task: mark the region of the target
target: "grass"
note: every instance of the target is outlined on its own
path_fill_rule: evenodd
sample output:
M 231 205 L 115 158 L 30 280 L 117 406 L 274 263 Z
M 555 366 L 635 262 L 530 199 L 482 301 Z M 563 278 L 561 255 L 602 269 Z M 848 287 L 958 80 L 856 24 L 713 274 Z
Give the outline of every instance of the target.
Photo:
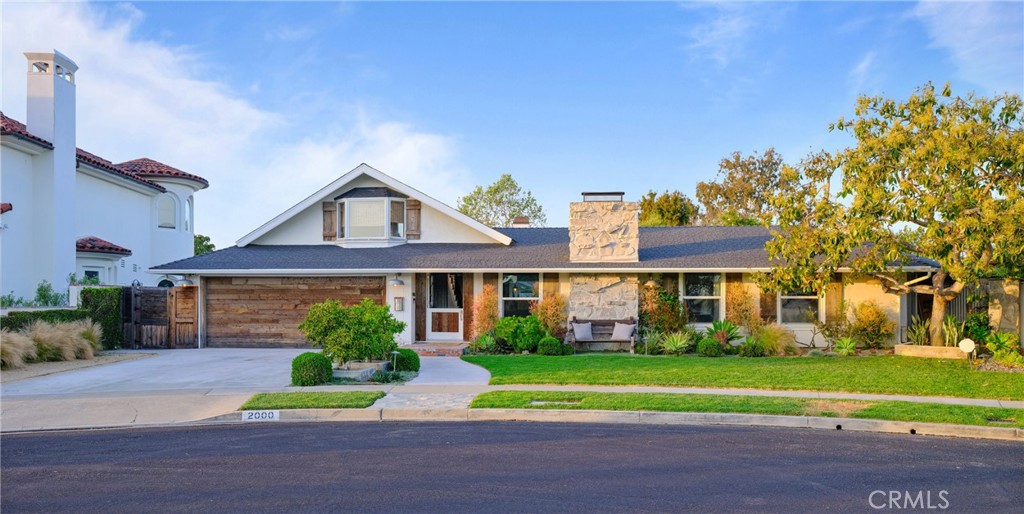
M 239 410 L 311 409 L 364 408 L 371 406 L 375 401 L 385 396 L 383 391 L 350 391 L 348 392 L 300 392 L 260 393 L 253 396 L 241 406 Z
M 1015 409 L 892 401 L 859 401 L 774 397 L 648 393 L 615 393 L 540 391 L 495 391 L 479 395 L 472 401 L 471 408 L 555 409 L 584 410 L 685 412 L 740 413 L 798 416 L 844 417 L 885 420 L 1024 428 L 1024 409 Z
M 914 358 L 889 355 L 839 358 L 811 357 L 722 358 L 653 356 L 633 356 L 621 354 L 583 354 L 574 356 L 552 357 L 531 355 L 525 356 L 464 356 L 463 360 L 485 367 L 491 374 L 491 384 L 627 385 L 825 391 L 1018 400 L 1024 399 L 1024 375 L 973 370 L 967 361 Z

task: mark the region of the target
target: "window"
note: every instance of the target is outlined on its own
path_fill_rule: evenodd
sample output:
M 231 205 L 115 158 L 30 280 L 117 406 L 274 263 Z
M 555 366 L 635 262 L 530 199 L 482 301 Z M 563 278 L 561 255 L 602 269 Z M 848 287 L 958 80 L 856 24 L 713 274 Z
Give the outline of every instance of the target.
M 100 276 L 100 272 L 97 270 L 85 270 L 84 273 L 84 277 L 87 279 L 94 279 L 99 280 Z
M 405 238 L 405 203 L 400 201 L 390 201 L 390 237 L 395 238 Z
M 502 300 L 502 316 L 528 316 L 531 302 L 539 300 L 540 296 L 540 273 L 511 273 L 503 275 L 501 292 Z
M 819 297 L 812 292 L 788 292 L 780 294 L 779 309 L 779 318 L 782 323 L 811 323 L 815 320 L 820 320 Z
M 184 230 L 187 232 L 191 232 L 192 227 L 193 209 L 193 201 L 192 197 L 189 197 L 186 202 L 185 206 L 184 221 Z
M 337 208 L 339 217 L 338 222 L 337 228 L 338 232 L 338 238 L 343 240 L 346 236 L 345 225 L 346 218 L 345 213 L 346 204 L 343 202 L 338 204 Z
M 163 228 L 176 228 L 176 205 L 174 199 L 171 195 L 165 193 L 158 197 L 158 227 Z
M 683 277 L 683 300 L 686 306 L 691 322 L 702 323 L 710 323 L 721 319 L 722 291 L 722 275 L 717 273 L 685 273 Z
M 381 238 L 385 237 L 386 214 L 384 201 L 365 201 L 353 200 L 346 202 L 348 211 L 348 237 L 355 238 Z

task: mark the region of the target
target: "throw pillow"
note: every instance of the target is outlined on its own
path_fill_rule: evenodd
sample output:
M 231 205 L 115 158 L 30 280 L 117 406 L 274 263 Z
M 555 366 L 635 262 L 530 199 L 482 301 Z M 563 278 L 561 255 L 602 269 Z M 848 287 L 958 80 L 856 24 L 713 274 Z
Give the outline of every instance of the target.
M 615 323 L 612 336 L 612 340 L 622 341 L 629 340 L 633 336 L 636 326 L 635 324 L 631 324 Z
M 578 341 L 589 341 L 593 340 L 592 329 L 592 324 L 589 322 L 585 323 L 573 323 L 572 325 L 575 338 Z

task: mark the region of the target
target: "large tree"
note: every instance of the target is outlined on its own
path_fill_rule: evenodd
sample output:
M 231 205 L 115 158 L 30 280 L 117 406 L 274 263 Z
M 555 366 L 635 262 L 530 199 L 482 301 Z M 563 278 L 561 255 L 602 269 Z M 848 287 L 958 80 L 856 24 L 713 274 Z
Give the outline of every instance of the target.
M 778 184 L 783 162 L 782 158 L 772 147 L 761 154 L 756 153 L 745 156 L 737 151 L 720 161 L 718 175 L 719 181 L 699 182 L 696 187 L 696 197 L 702 208 L 701 223 L 705 225 L 758 225 L 769 211 L 768 197 Z
M 877 278 L 887 292 L 898 294 L 915 293 L 934 295 L 929 337 L 932 345 L 942 345 L 942 325 L 947 305 L 970 283 L 1001 270 L 1018 276 L 1024 267 L 1024 112 L 1020 96 L 1006 94 L 992 98 L 952 96 L 948 84 L 940 94 L 928 83 L 904 101 L 875 97 L 860 97 L 852 120 L 841 119 L 829 128 L 853 134 L 857 144 L 833 155 L 823 152 L 812 155 L 795 168 L 786 168 L 771 202 L 776 209 L 779 225 L 767 247 L 770 256 L 785 263 L 762 278 L 769 289 L 814 289 L 822 292 L 833 273 L 842 267 Z M 923 257 L 935 261 L 939 269 L 924 280 L 907 280 L 901 269 Z
M 697 207 L 689 198 L 679 191 L 669 191 L 659 194 L 652 190 L 640 199 L 639 226 L 682 226 L 694 224 L 697 213 Z
M 211 241 L 211 237 L 199 234 L 194 234 L 194 255 L 201 255 L 215 251 L 216 247 Z
M 524 216 L 529 218 L 531 225 L 544 226 L 547 220 L 543 209 L 535 199 L 530 191 L 523 191 L 510 174 L 503 174 L 496 182 L 486 187 L 478 186 L 469 194 L 457 200 L 457 210 L 491 227 L 507 227 L 511 225 L 514 218 L 518 216 Z

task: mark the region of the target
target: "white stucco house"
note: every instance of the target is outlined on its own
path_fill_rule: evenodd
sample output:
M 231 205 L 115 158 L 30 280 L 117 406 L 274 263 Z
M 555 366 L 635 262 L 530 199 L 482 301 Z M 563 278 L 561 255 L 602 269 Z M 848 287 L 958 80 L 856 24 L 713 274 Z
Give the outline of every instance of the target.
M 584 193 L 583 200 L 571 203 L 568 227 L 487 227 L 426 194 L 363 163 L 238 240 L 233 247 L 153 267 L 153 274 L 186 276 L 199 286 L 199 338 L 201 347 L 306 346 L 298 327 L 312 304 L 329 298 L 352 304 L 366 298 L 390 307 L 395 317 L 408 325 L 399 338 L 403 344 L 469 341 L 472 337 L 473 305 L 488 284 L 499 293 L 499 316 L 527 315 L 530 303 L 554 292 L 567 298 L 569 316 L 581 319 L 622 320 L 637 317 L 641 288 L 659 286 L 678 293 L 695 325 L 702 327 L 727 316 L 727 293 L 744 289 L 757 304 L 760 317 L 791 329 L 804 345 L 813 341 L 808 311 L 823 321 L 841 316 L 840 302 L 876 301 L 893 321 L 904 325 L 917 308 L 898 296 L 886 293 L 878 282 L 858 277 L 843 281 L 838 275 L 826 291 L 771 293 L 759 290 L 752 274 L 772 268 L 764 246 L 771 236 L 765 227 L 639 227 L 639 203 L 623 201 L 623 193 Z M 935 263 L 923 260 L 904 265 L 905 273 L 924 274 L 935 269 Z
M 39 282 L 47 280 L 58 290 L 66 286 L 68 274 L 97 278 L 104 284 L 127 285 L 137 281 L 145 285 L 157 285 L 174 277 L 145 273 L 153 265 L 193 256 L 194 193 L 209 186 L 207 180 L 145 157 L 118 164 L 76 147 L 75 83 L 78 67 L 72 60 L 56 51 L 27 53 L 27 106 L 25 123 L 0 113 L 0 197 L 0 293 L 31 299 Z

